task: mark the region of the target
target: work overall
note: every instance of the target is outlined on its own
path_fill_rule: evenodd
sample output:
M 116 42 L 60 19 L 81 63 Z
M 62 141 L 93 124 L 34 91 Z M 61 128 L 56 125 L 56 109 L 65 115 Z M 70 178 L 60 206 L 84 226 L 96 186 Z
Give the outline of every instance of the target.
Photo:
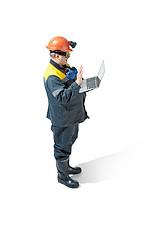
M 47 116 L 51 121 L 52 124 L 51 129 L 53 131 L 54 141 L 54 156 L 57 163 L 62 163 L 69 160 L 69 157 L 71 153 L 73 143 L 74 143 L 78 136 L 78 124 L 83 122 L 88 118 L 86 110 L 84 105 L 86 94 L 84 93 L 79 93 L 80 86 L 75 82 L 75 79 L 69 80 L 66 76 L 65 72 L 65 68 L 59 65 L 51 59 L 49 64 L 45 72 L 44 77 L 44 83 L 46 91 L 48 98 L 48 109 Z

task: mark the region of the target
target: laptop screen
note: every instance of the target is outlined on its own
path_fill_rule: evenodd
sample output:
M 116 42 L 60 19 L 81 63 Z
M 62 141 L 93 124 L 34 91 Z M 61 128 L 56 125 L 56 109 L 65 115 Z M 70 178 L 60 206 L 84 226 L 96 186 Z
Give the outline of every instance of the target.
M 105 72 L 105 66 L 104 61 L 103 61 L 99 70 L 98 75 L 98 76 L 101 81 L 103 77 Z

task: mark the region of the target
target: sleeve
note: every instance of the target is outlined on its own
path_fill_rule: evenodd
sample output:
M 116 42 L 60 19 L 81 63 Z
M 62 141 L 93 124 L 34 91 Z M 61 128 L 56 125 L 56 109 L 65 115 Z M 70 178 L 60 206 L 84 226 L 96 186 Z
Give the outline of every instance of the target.
M 52 75 L 48 77 L 47 84 L 49 90 L 56 99 L 63 104 L 65 104 L 73 99 L 79 92 L 80 86 L 75 82 L 72 83 L 68 88 L 66 87 L 65 82 L 67 82 L 68 79 L 66 78 L 61 80 L 57 77 L 58 76 Z

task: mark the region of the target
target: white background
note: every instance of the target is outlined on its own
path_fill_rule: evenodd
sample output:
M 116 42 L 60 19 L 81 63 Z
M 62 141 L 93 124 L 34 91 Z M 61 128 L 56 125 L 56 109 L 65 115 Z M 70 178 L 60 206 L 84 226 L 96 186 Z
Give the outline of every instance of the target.
M 120 1 L 116 0 L 104 1 L 53 1 L 22 1 L 14 0 L 1 3 L 0 11 L 1 33 L 0 41 L 1 73 L 0 104 L 1 114 L 0 135 L 1 139 L 0 162 L 0 218 L 1 224 L 0 239 L 5 240 L 15 239 L 19 240 L 84 239 L 124 239 L 149 239 L 160 240 L 160 234 L 159 178 L 160 166 L 160 13 L 159 1 L 151 0 Z M 71 160 L 72 165 L 80 165 L 83 169 L 83 173 L 75 178 L 82 184 L 79 189 L 70 189 L 58 183 L 55 162 L 53 155 L 53 141 L 50 129 L 50 122 L 45 118 L 47 109 L 47 99 L 43 84 L 43 75 L 49 61 L 48 51 L 45 47 L 53 36 L 63 36 L 70 40 L 78 43 L 69 62 L 71 66 L 78 67 L 83 64 L 84 70 L 84 77 L 94 76 L 98 71 L 100 64 L 104 59 L 106 67 L 106 72 L 102 82 L 100 88 L 87 94 L 86 105 L 90 119 L 80 125 L 79 137 L 73 148 Z

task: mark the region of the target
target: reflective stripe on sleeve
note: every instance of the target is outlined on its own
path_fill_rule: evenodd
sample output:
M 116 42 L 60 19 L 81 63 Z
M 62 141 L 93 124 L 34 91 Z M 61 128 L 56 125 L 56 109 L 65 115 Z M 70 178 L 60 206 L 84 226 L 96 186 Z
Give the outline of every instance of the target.
M 52 92 L 52 95 L 55 97 L 57 97 L 60 92 L 64 90 L 63 88 L 59 89 L 58 89 Z

